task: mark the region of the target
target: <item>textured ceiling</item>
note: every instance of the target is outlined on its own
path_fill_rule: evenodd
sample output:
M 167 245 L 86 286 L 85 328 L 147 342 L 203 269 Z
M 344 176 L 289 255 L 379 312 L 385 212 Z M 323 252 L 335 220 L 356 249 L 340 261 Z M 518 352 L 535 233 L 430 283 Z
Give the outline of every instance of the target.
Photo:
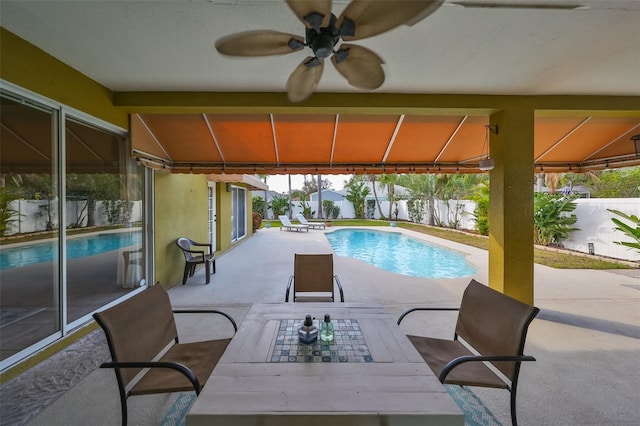
M 511 0 L 507 4 L 580 5 L 589 7 L 581 10 L 490 8 L 463 8 L 448 0 L 434 14 L 412 27 L 402 26 L 383 34 L 357 42 L 379 54 L 385 61 L 386 81 L 377 92 L 396 93 L 575 94 L 640 95 L 640 2 L 633 0 Z M 214 43 L 219 38 L 235 32 L 258 29 L 269 29 L 304 35 L 304 27 L 282 0 L 224 0 L 202 1 L 175 0 L 125 1 L 9 1 L 1 0 L 0 25 L 115 91 L 284 91 L 287 77 L 309 52 L 298 52 L 284 56 L 251 58 L 224 57 L 215 50 Z M 327 66 L 318 88 L 319 92 L 356 92 L 331 66 Z M 334 0 L 333 13 L 338 15 L 348 2 Z M 500 4 L 504 1 L 484 2 Z
M 377 52 L 385 61 L 386 80 L 375 94 L 573 95 L 640 96 L 640 0 L 497 0 L 492 2 L 447 0 L 438 11 L 412 27 L 403 26 L 357 43 Z M 252 92 L 284 92 L 288 76 L 309 52 L 270 57 L 239 58 L 222 56 L 215 50 L 214 41 L 230 33 L 258 29 L 269 29 L 303 35 L 303 26 L 283 1 L 268 0 L 156 1 L 0 1 L 0 22 L 2 26 L 124 97 L 130 92 Z M 152 115 L 134 106 L 127 111 L 140 113 L 144 131 L 133 129 L 135 154 L 151 161 L 147 164 L 180 171 L 284 173 L 305 172 L 341 173 L 353 171 L 424 170 L 473 171 L 484 151 L 489 115 L 443 112 L 433 115 L 381 111 L 359 115 L 357 110 L 304 113 L 299 108 L 289 114 L 286 108 L 257 114 L 214 114 L 204 109 L 193 114 Z M 534 158 L 537 168 L 564 170 L 637 164 L 629 137 L 640 132 L 640 101 L 632 114 L 593 114 L 584 110 L 558 117 L 536 116 Z M 316 92 L 330 94 L 361 92 L 351 86 L 330 66 L 326 66 Z M 333 1 L 333 13 L 338 15 L 349 1 Z M 461 2 L 471 6 L 486 3 L 503 7 L 461 7 Z M 578 9 L 561 9 L 570 4 Z

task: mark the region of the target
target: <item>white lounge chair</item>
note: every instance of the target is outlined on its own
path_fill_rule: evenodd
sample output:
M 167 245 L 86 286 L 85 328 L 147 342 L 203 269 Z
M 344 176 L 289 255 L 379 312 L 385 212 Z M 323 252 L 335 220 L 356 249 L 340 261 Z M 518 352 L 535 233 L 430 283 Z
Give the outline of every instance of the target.
M 297 217 L 298 220 L 301 224 L 309 226 L 312 229 L 325 229 L 327 225 L 323 222 L 308 222 L 306 218 L 302 214 L 298 214 Z
M 308 225 L 298 224 L 292 224 L 287 216 L 283 215 L 278 215 L 279 219 L 281 223 L 280 230 L 284 228 L 290 231 L 302 231 L 304 230 L 308 232 L 309 231 L 309 227 Z

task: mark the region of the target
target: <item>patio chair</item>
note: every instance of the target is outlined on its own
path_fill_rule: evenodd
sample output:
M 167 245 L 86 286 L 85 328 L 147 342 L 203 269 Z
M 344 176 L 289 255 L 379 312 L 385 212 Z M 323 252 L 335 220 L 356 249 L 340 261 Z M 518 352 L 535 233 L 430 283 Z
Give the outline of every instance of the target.
M 187 238 L 181 237 L 175 242 L 181 250 L 185 258 L 185 265 L 182 284 L 185 285 L 188 277 L 193 276 L 195 272 L 196 265 L 201 264 L 205 264 L 206 284 L 210 283 L 211 270 L 212 268 L 214 275 L 216 271 L 215 260 L 215 254 L 212 249 L 212 244 L 196 242 Z M 193 247 L 208 247 L 208 251 L 200 250 L 193 250 Z
M 309 226 L 308 225 L 298 224 L 292 224 L 289 219 L 286 215 L 279 215 L 278 217 L 281 223 L 280 230 L 284 228 L 290 231 L 302 231 L 304 230 L 308 232 L 309 228 Z
M 288 231 L 305 231 L 309 232 L 309 225 L 295 225 L 290 221 L 288 217 L 282 214 L 277 218 L 280 219 L 281 226 L 280 224 L 280 228 L 281 232 L 283 227 L 284 228 Z
M 134 277 L 138 277 L 138 275 L 134 273 L 132 277 L 129 277 L 129 273 L 130 267 L 137 268 L 142 268 L 143 263 L 142 248 L 132 250 L 126 250 L 122 252 L 123 256 L 123 266 L 124 264 L 123 273 L 123 281 L 122 288 L 131 288 L 138 287 L 140 283 L 136 283 Z M 135 268 L 136 272 L 138 272 Z
M 210 309 L 204 310 L 172 310 L 168 293 L 161 285 L 154 285 L 117 305 L 92 315 L 105 333 L 112 360 L 101 364 L 100 368 L 114 368 L 120 395 L 122 422 L 123 426 L 127 424 L 127 400 L 129 396 L 192 391 L 198 395 L 230 342 L 231 338 L 185 343 L 180 343 L 173 313 L 213 313 L 222 315 L 231 322 L 235 333 L 237 326 L 233 318 L 224 312 Z
M 528 305 L 492 289 L 472 279 L 464 292 L 460 308 L 412 308 L 402 314 L 397 321 L 398 325 L 410 313 L 417 311 L 459 311 L 453 340 L 440 339 L 410 335 L 408 337 L 423 358 L 438 377 L 441 383 L 465 386 L 475 386 L 510 390 L 511 416 L 513 426 L 517 426 L 516 409 L 516 394 L 521 361 L 535 361 L 534 357 L 523 354 L 528 326 L 540 310 L 536 307 Z
M 309 226 L 312 229 L 325 229 L 327 225 L 323 222 L 308 222 L 306 218 L 305 218 L 303 214 L 299 214 L 298 213 L 297 218 L 300 223 L 301 224 Z
M 340 301 L 344 303 L 344 298 L 343 289 L 339 279 L 333 272 L 333 259 L 332 254 L 295 254 L 294 265 L 294 275 L 291 275 L 287 286 L 285 297 L 285 302 L 288 302 L 291 293 L 293 302 L 335 302 L 334 285 L 334 280 L 339 290 L 340 296 Z

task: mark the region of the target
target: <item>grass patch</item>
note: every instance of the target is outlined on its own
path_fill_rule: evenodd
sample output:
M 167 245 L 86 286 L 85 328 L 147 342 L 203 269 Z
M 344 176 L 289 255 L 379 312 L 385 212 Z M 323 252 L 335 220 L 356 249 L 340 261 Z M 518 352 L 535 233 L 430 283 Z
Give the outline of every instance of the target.
M 554 249 L 550 250 L 539 248 L 534 248 L 534 262 L 542 265 L 560 269 L 596 269 L 600 270 L 615 269 L 632 269 L 633 267 L 626 264 L 586 255 L 579 253 L 573 253 Z M 489 242 L 487 237 L 467 233 L 445 228 L 441 228 L 409 223 L 398 223 L 398 226 L 418 232 L 486 250 L 489 248 Z

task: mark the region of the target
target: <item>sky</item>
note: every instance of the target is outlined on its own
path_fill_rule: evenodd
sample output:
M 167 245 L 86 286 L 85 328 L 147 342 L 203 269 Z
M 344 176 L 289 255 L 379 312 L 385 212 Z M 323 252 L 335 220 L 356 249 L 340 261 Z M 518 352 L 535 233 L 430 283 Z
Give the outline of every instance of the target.
M 269 175 L 267 179 L 267 184 L 270 190 L 276 191 L 280 193 L 284 193 L 288 192 L 288 175 Z M 332 189 L 336 190 L 340 190 L 344 188 L 344 181 L 348 179 L 351 175 L 322 175 L 322 179 L 329 179 L 332 183 Z M 291 175 L 291 186 L 292 190 L 298 189 L 302 189 L 305 175 Z M 317 179 L 317 175 L 313 175 L 313 179 Z M 310 174 L 306 176 L 309 178 Z

